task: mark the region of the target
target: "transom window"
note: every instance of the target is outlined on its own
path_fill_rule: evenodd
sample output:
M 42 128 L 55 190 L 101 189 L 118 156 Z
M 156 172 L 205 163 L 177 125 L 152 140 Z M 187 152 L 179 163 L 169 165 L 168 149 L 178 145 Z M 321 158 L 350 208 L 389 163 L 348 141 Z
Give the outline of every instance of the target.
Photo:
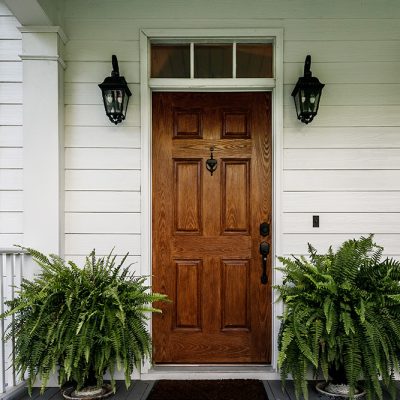
M 151 43 L 151 78 L 189 78 L 193 79 L 204 78 L 273 78 L 273 44 L 270 42 L 256 43 L 248 42 L 200 42 L 185 42 L 171 43 L 155 42 Z

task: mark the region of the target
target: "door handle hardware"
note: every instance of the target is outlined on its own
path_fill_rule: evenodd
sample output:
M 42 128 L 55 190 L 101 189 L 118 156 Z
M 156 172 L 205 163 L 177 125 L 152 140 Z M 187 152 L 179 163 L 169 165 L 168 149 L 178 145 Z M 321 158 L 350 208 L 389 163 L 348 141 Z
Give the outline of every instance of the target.
M 270 225 L 266 222 L 264 222 L 260 224 L 260 235 L 264 237 L 268 236 L 270 233 Z
M 213 158 L 214 146 L 211 146 L 210 149 L 211 154 L 210 157 L 211 158 L 206 161 L 206 168 L 210 173 L 212 177 L 213 173 L 217 168 L 217 160 L 216 160 Z
M 267 272 L 267 259 L 270 249 L 270 245 L 264 241 L 260 243 L 260 253 L 262 256 L 262 268 L 261 283 L 265 285 L 268 281 Z

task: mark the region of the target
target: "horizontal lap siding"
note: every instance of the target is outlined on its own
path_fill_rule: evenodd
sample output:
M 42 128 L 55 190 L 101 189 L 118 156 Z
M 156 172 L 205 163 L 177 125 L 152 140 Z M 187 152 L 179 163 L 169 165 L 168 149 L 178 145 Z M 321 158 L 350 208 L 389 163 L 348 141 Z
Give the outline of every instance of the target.
M 307 242 L 312 242 L 322 251 L 348 238 L 374 232 L 378 242 L 384 245 L 386 254 L 400 256 L 400 52 L 400 7 L 397 1 L 386 0 L 379 4 L 372 0 L 351 2 L 345 1 L 316 3 L 312 1 L 253 0 L 248 4 L 241 1 L 221 0 L 187 1 L 155 2 L 120 0 L 117 7 L 107 1 L 96 1 L 97 7 L 92 7 L 78 0 L 66 2 L 66 29 L 69 40 L 66 50 L 67 69 L 65 77 L 66 131 L 66 253 L 80 258 L 96 245 L 104 254 L 114 245 L 119 255 L 128 250 L 134 256 L 140 256 L 140 144 L 139 35 L 141 28 L 284 28 L 284 120 L 282 188 L 281 247 L 283 255 L 306 253 Z M 117 54 L 121 71 L 133 92 L 126 123 L 113 127 L 105 117 L 97 84 L 111 73 L 111 54 Z M 296 120 L 291 91 L 302 72 L 306 54 L 312 54 L 312 72 L 325 84 L 318 116 L 309 126 L 303 125 Z M 320 228 L 312 228 L 312 217 L 320 214 Z
M 318 34 L 318 40 L 310 40 L 303 34 L 285 45 L 284 127 L 282 222 L 282 253 L 287 254 L 305 254 L 308 241 L 320 251 L 326 251 L 329 245 L 337 246 L 345 240 L 372 233 L 376 234 L 376 241 L 384 246 L 386 255 L 398 257 L 400 253 L 400 128 L 400 98 L 399 75 L 395 73 L 399 60 L 394 48 L 400 44 L 397 35 L 399 20 L 390 20 L 390 29 L 386 30 L 386 21 L 371 21 L 367 20 L 354 22 L 354 31 L 348 29 L 344 37 L 341 28 L 348 22 L 337 21 L 337 30 L 332 30 L 332 23 L 327 22 L 327 33 Z M 319 113 L 310 126 L 301 126 L 292 117 L 295 111 L 290 93 L 301 71 L 298 67 L 298 58 L 305 53 L 313 55 L 312 71 L 326 86 L 323 91 Z M 320 228 L 312 228 L 313 215 L 320 215 Z M 337 37 L 328 37 L 331 31 Z M 380 33 L 375 29 L 380 25 Z
M 66 179 L 65 208 L 65 247 L 66 257 L 80 263 L 84 262 L 84 258 L 94 247 L 98 255 L 107 255 L 112 250 L 120 259 L 123 254 L 130 253 L 126 263 L 131 265 L 132 270 L 140 272 L 140 108 L 139 75 L 139 41 L 96 40 L 93 34 L 89 39 L 70 40 L 67 45 L 65 55 L 68 66 L 65 76 L 65 157 Z M 121 74 L 125 77 L 133 94 L 130 100 L 127 118 L 124 123 L 117 126 L 110 123 L 105 115 L 100 90 L 97 85 L 111 72 L 111 56 L 117 54 Z
M 15 244 L 22 244 L 23 230 L 23 149 L 22 122 L 22 64 L 19 57 L 22 51 L 21 40 L 21 34 L 17 28 L 19 24 L 4 3 L 0 0 L 0 247 L 10 247 Z
M 97 0 L 95 8 L 92 3 L 87 4 L 79 0 L 69 0 L 66 5 L 66 16 L 73 18 L 84 18 L 90 20 L 102 18 L 112 20 L 117 26 L 120 19 L 134 18 L 139 19 L 161 18 L 174 19 L 227 19 L 254 19 L 262 24 L 264 18 L 276 18 L 287 19 L 291 18 L 302 19 L 321 18 L 319 17 L 352 19 L 357 18 L 400 18 L 400 11 L 397 0 L 381 0 L 378 5 L 376 0 L 359 0 L 351 2 L 340 0 L 334 2 L 317 2 L 310 0 L 295 1 L 291 0 L 254 0 L 244 3 L 240 0 L 204 0 L 200 2 L 195 0 L 171 0 L 166 3 L 144 0 L 137 0 L 133 5 L 131 0 L 121 0 L 116 3 L 105 0 Z

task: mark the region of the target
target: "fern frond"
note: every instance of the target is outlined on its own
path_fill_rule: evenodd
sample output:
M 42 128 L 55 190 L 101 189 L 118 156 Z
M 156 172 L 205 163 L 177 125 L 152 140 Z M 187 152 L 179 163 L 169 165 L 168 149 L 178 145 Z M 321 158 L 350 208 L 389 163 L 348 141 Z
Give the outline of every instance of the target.
M 326 254 L 319 254 L 312 245 L 308 245 L 309 257 L 284 257 L 279 259 L 284 266 L 279 268 L 283 273 L 283 284 L 276 286 L 280 299 L 286 304 L 278 340 L 278 363 L 283 383 L 290 373 L 294 380 L 296 397 L 307 396 L 305 383 L 307 370 L 322 371 L 323 377 L 327 381 L 329 371 L 344 367 L 353 399 L 358 380 L 365 379 L 365 388 L 369 399 L 377 398 L 382 399 L 382 390 L 381 383 L 393 394 L 395 372 L 400 369 L 400 262 L 392 259 L 382 260 L 383 248 L 373 241 L 373 235 L 356 239 L 345 241 L 335 252 L 331 246 Z
M 146 323 L 148 312 L 160 311 L 150 305 L 154 301 L 167 301 L 166 296 L 151 292 L 144 277 L 133 276 L 123 265 L 127 254 L 117 266 L 115 257 L 111 253 L 105 258 L 97 258 L 94 249 L 87 258 L 82 269 L 72 262 L 67 262 L 55 255 L 46 256 L 36 250 L 27 248 L 27 250 L 41 267 L 41 272 L 31 281 L 23 280 L 17 299 L 7 302 L 8 310 L 0 317 L 15 316 L 5 335 L 8 340 L 15 336 L 15 368 L 19 373 L 28 375 L 27 385 L 30 391 L 38 377 L 42 382 L 41 391 L 46 387 L 50 375 L 58 366 L 60 386 L 68 380 L 74 380 L 79 388 L 83 386 L 91 373 L 95 374 L 98 384 L 102 383 L 105 370 L 109 369 L 114 386 L 114 366 L 123 370 L 127 386 L 134 369 L 146 357 L 150 356 L 151 342 Z

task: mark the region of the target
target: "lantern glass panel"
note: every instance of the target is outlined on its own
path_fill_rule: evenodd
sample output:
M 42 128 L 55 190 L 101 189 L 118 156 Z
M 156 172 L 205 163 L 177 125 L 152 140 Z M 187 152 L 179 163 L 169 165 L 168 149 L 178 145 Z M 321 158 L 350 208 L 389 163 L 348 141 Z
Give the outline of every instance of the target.
M 123 104 L 122 102 L 123 108 L 122 110 L 124 117 L 125 118 L 128 106 L 129 99 L 129 95 L 128 97 L 124 92 L 123 99 Z
M 104 101 L 107 113 L 109 113 L 114 112 L 115 108 L 115 101 L 114 90 L 106 90 L 104 93 Z
M 300 115 L 302 111 L 301 107 L 301 103 L 300 101 L 301 95 L 300 90 L 294 97 L 295 106 L 298 117 Z
M 301 90 L 300 93 L 301 104 L 301 108 L 303 112 L 312 113 L 315 111 L 316 101 L 315 91 L 305 90 Z
M 123 110 L 123 106 L 124 92 L 121 90 L 116 90 L 114 91 L 116 100 L 115 104 L 115 108 L 117 113 L 121 113 Z
M 111 116 L 116 119 L 118 115 L 122 115 L 124 120 L 125 115 L 126 115 L 129 97 L 124 90 L 120 89 L 110 89 L 104 91 L 104 101 L 107 115 Z

